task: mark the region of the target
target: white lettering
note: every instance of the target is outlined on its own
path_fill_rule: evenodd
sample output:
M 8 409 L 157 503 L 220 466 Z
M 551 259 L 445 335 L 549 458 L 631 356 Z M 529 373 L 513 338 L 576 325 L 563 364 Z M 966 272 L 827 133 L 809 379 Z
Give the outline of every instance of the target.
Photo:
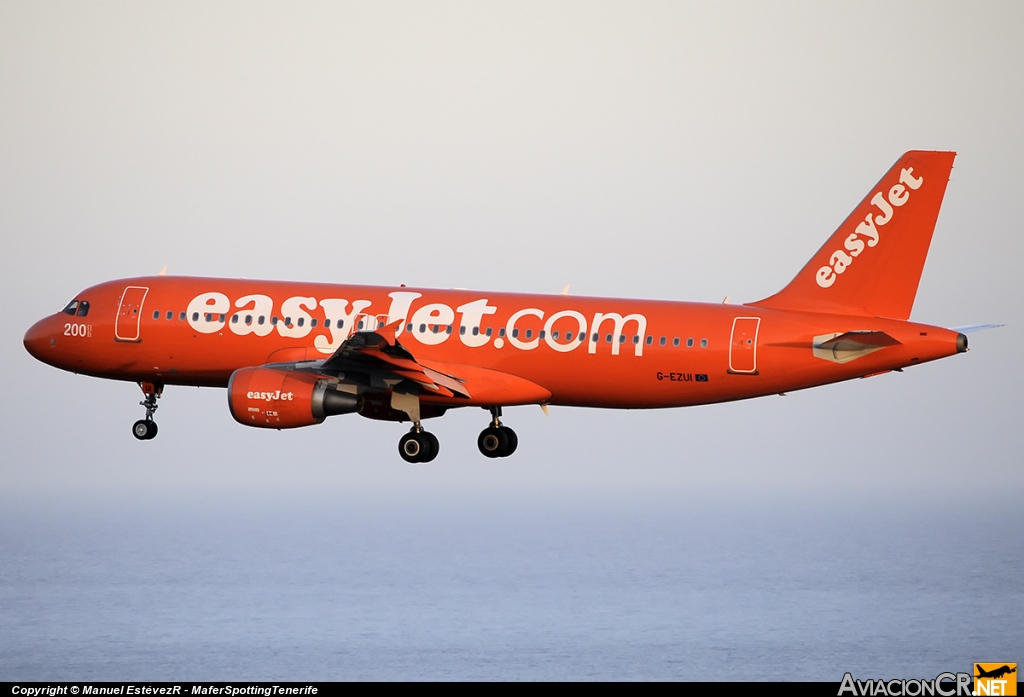
M 522 350 L 531 350 L 536 349 L 539 344 L 539 339 L 534 339 L 525 341 L 518 338 L 515 325 L 523 316 L 535 316 L 542 320 L 545 317 L 543 311 L 535 308 L 527 308 L 516 312 L 510 317 L 506 326 L 506 337 L 513 346 Z
M 187 311 L 187 320 L 189 324 L 195 331 L 206 334 L 211 334 L 222 330 L 226 321 L 220 321 L 220 315 L 227 312 L 230 308 L 230 302 L 225 294 L 214 292 L 208 292 L 195 297 L 189 304 Z M 208 316 L 211 321 L 207 321 Z
M 874 221 L 877 226 L 883 226 L 891 220 L 893 215 L 893 209 L 885 199 L 881 192 L 877 192 L 871 200 L 871 203 L 880 209 L 884 215 L 880 216 L 875 216 Z
M 600 338 L 600 328 L 605 320 L 612 320 L 614 327 L 611 355 L 618 355 L 620 346 L 620 336 L 624 334 L 626 322 L 636 321 L 637 325 L 636 334 L 642 337 L 646 332 L 646 317 L 639 314 L 631 314 L 624 317 L 617 313 L 595 313 L 591 326 L 592 333 L 588 347 L 588 353 L 592 354 L 596 353 L 597 342 L 594 337 Z M 635 355 L 641 357 L 644 343 L 640 341 L 635 344 Z
M 310 321 L 311 317 L 303 308 L 312 310 L 317 307 L 317 298 L 297 296 L 286 299 L 281 307 L 282 317 L 277 326 L 279 334 L 283 337 L 301 338 L 307 336 L 312 329 Z M 292 319 L 289 325 L 284 321 L 288 318 Z
M 850 252 L 851 257 L 857 257 L 865 248 L 865 242 L 859 238 L 855 232 L 854 234 L 849 235 L 844 244 L 845 249 Z
M 896 207 L 902 207 L 909 199 L 909 193 L 903 185 L 897 184 L 891 188 L 888 195 L 888 199 L 891 204 Z
M 861 222 L 855 230 L 855 234 L 862 235 L 868 238 L 868 246 L 872 247 L 876 246 L 879 240 L 879 234 L 873 221 L 873 217 L 871 213 L 868 213 L 864 222 Z
M 833 285 L 837 277 L 830 266 L 824 266 L 819 268 L 816 274 L 816 281 L 819 286 L 823 288 L 827 288 Z
M 330 334 L 330 338 L 326 335 L 317 335 L 314 340 L 314 346 L 320 352 L 326 354 L 333 354 L 350 335 L 354 329 L 356 316 L 371 305 L 371 301 L 363 300 L 353 301 L 351 310 L 347 310 L 349 302 L 345 299 L 323 299 L 319 304 L 325 311 L 325 316 L 331 320 L 331 325 L 328 330 Z
M 915 178 L 913 175 L 913 167 L 909 168 L 905 168 L 901 170 L 900 182 L 904 184 L 908 187 L 913 190 L 919 189 L 923 182 L 923 177 L 919 178 Z
M 467 328 L 465 334 L 460 333 L 461 342 L 469 347 L 481 347 L 491 339 L 480 330 L 475 336 L 472 331 L 474 327 L 479 328 L 485 315 L 493 315 L 498 308 L 488 305 L 487 299 L 481 299 L 458 306 L 457 311 L 462 314 L 460 325 Z
M 579 312 L 572 310 L 563 310 L 550 316 L 544 326 L 545 334 L 545 341 L 549 347 L 558 352 L 569 352 L 581 346 L 587 332 L 587 325 L 585 317 Z M 565 317 L 570 317 L 576 320 L 578 327 L 577 338 L 564 344 L 560 343 L 554 338 L 552 329 L 556 322 Z
M 449 306 L 441 303 L 426 304 L 417 310 L 412 317 L 412 322 L 417 329 L 420 324 L 426 325 L 427 332 L 418 332 L 414 335 L 421 343 L 429 345 L 436 345 L 444 342 L 449 337 L 445 329 L 454 321 L 455 313 Z M 433 325 L 438 325 L 438 332 L 433 331 Z
M 401 335 L 405 329 L 405 321 L 408 315 L 412 302 L 423 295 L 415 292 L 398 291 L 388 294 L 393 299 L 388 312 L 387 325 L 400 320 L 403 322 L 398 328 L 396 332 L 396 337 Z
M 267 336 L 273 329 L 270 320 L 273 309 L 273 300 L 265 295 L 254 294 L 239 298 L 235 303 L 236 308 L 243 309 L 251 303 L 253 307 L 248 314 L 252 316 L 252 322 L 246 323 L 242 318 L 237 322 L 231 322 L 229 326 L 232 332 L 238 335 L 246 335 L 254 332 L 257 336 Z M 260 324 L 258 318 L 264 316 L 264 323 Z

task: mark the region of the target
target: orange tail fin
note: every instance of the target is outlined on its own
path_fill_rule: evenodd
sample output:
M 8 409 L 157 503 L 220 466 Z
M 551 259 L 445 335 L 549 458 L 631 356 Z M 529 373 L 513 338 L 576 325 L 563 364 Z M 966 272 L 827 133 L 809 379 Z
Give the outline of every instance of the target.
M 909 318 L 955 156 L 955 152 L 911 151 L 903 155 L 789 284 L 775 295 L 751 304 L 765 308 L 877 316 L 904 320 Z

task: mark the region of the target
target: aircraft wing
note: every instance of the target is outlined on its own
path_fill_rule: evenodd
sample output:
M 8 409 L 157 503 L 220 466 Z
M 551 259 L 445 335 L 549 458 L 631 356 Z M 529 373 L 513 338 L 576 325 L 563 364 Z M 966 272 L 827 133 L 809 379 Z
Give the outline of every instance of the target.
M 546 403 L 552 396 L 548 389 L 520 376 L 474 365 L 456 364 L 417 358 L 398 341 L 396 335 L 401 322 L 396 322 L 377 330 L 355 332 L 326 360 L 316 359 L 315 348 L 282 349 L 270 355 L 267 365 L 339 377 L 363 375 L 371 390 L 385 392 L 404 380 L 414 383 L 419 389 L 419 397 L 429 402 L 481 406 L 507 406 Z
M 412 354 L 398 342 L 396 334 L 403 321 L 399 320 L 375 331 L 353 333 L 318 369 L 325 372 L 372 372 L 383 371 L 413 382 L 430 393 L 444 397 L 472 397 L 463 379 L 420 364 Z

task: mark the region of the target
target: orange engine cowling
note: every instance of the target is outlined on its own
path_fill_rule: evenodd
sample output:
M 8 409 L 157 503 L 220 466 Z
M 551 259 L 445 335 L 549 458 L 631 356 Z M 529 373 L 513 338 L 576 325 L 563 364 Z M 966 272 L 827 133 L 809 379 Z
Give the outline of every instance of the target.
M 354 395 L 337 391 L 328 380 L 319 375 L 290 370 L 254 367 L 237 370 L 233 373 L 228 384 L 229 409 L 237 422 L 250 426 L 279 429 L 300 427 L 321 423 L 327 416 L 359 411 L 359 399 Z

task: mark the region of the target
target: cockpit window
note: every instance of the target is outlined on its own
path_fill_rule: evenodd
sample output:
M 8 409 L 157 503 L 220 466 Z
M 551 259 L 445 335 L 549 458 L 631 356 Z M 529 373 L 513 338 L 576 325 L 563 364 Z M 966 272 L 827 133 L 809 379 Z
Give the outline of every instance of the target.
M 84 317 L 87 316 L 90 306 L 88 301 L 74 299 L 61 311 L 65 314 L 72 316 Z

